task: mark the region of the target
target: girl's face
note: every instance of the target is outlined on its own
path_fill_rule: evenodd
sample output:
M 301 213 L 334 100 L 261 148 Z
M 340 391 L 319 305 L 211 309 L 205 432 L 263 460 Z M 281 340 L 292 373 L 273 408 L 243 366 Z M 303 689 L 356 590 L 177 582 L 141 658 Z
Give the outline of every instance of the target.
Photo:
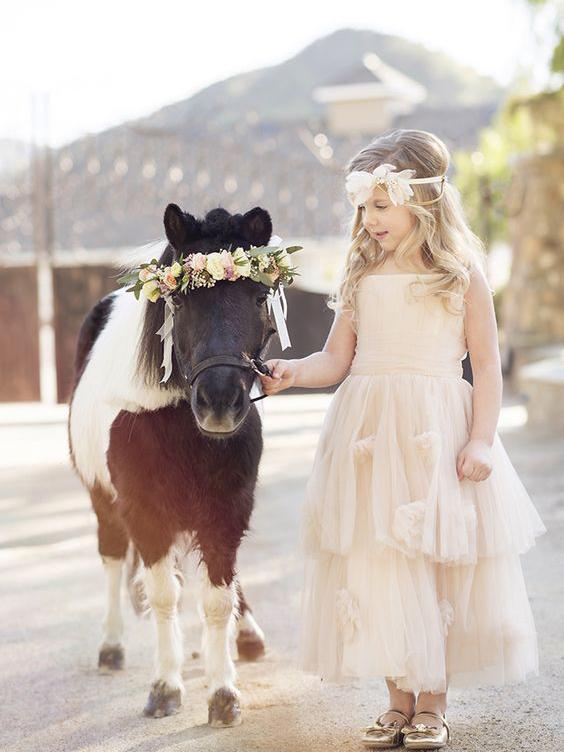
M 415 225 L 415 217 L 408 208 L 402 205 L 395 206 L 390 200 L 387 193 L 383 188 L 376 186 L 371 195 L 360 207 L 363 226 L 372 238 L 378 241 L 384 250 L 392 252 Z

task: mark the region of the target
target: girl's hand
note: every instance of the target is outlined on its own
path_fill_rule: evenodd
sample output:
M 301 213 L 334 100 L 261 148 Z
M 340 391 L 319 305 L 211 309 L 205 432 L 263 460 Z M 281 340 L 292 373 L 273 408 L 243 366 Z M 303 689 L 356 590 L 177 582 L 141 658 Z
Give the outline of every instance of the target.
M 297 369 L 295 364 L 283 359 L 273 359 L 265 361 L 265 365 L 269 368 L 273 375 L 272 377 L 265 375 L 260 375 L 263 392 L 268 395 L 272 395 L 277 393 L 294 385 Z
M 470 480 L 477 482 L 484 480 L 490 476 L 492 470 L 491 449 L 488 443 L 482 440 L 475 439 L 469 441 L 458 455 L 456 465 L 458 480 L 461 481 L 466 477 Z

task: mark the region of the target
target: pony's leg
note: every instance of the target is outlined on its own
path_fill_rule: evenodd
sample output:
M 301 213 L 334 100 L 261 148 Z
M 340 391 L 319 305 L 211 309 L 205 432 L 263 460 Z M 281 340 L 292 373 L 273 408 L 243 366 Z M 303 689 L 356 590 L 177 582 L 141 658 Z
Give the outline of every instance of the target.
M 264 655 L 265 651 L 265 637 L 262 630 L 256 621 L 246 600 L 239 581 L 237 580 L 236 586 L 237 590 L 238 602 L 237 635 L 236 641 L 239 659 L 250 661 L 256 660 Z
M 203 560 L 199 568 L 199 607 L 204 625 L 203 637 L 202 641 L 208 685 L 208 723 L 214 727 L 236 726 L 241 722 L 239 703 L 240 695 L 235 685 L 236 675 L 234 664 L 230 654 L 230 640 L 235 631 L 237 599 L 236 583 L 233 577 L 231 562 L 215 559 L 212 566 L 203 551 Z
M 128 544 L 128 537 L 112 501 L 113 496 L 99 486 L 95 486 L 90 492 L 91 499 L 98 521 L 98 549 L 105 569 L 107 594 L 106 599 L 106 610 L 103 625 L 103 637 L 98 656 L 98 666 L 103 671 L 123 669 L 124 659 L 123 636 L 123 621 L 121 607 L 121 587 L 123 566 Z
M 155 676 L 147 702 L 143 712 L 145 716 L 160 717 L 177 713 L 182 703 L 184 689 L 181 673 L 183 658 L 183 649 L 182 636 L 178 616 L 178 605 L 181 589 L 180 579 L 175 572 L 174 555 L 170 552 L 145 570 L 145 587 L 148 600 L 154 614 L 157 636 L 157 647 Z

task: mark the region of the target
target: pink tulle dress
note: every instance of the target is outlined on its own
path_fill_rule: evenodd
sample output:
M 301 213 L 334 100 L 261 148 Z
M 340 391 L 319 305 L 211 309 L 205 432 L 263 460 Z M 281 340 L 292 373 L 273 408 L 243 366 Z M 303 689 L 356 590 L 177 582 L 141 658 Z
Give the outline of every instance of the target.
M 462 378 L 461 361 L 467 352 L 463 313 L 450 314 L 436 295 L 415 299 L 411 284 L 424 285 L 427 274 L 364 275 L 357 290 L 359 328 L 356 351 L 349 373 L 336 391 L 326 414 L 306 490 L 301 527 L 301 544 L 306 559 L 300 634 L 300 666 L 331 681 L 349 677 L 391 677 L 403 690 L 442 692 L 449 686 L 511 683 L 538 673 L 537 636 L 519 558 L 546 529 L 496 433 L 492 449 L 493 468 L 489 478 L 480 482 L 456 478 L 456 457 L 469 439 L 472 421 L 472 386 Z

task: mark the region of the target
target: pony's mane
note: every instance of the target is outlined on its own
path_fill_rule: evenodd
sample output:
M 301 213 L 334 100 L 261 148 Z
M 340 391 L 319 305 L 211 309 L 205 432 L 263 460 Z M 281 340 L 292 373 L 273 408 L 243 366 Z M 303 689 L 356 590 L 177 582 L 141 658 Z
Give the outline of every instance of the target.
M 185 381 L 179 371 L 175 358 L 172 359 L 172 374 L 166 383 L 160 383 L 161 366 L 163 355 L 163 344 L 160 338 L 156 333 L 164 323 L 165 301 L 161 298 L 154 303 L 146 302 L 137 356 L 136 370 L 142 381 L 151 388 L 170 389 L 184 389 Z M 174 249 L 168 243 L 158 259 L 159 264 L 171 265 L 174 260 Z

